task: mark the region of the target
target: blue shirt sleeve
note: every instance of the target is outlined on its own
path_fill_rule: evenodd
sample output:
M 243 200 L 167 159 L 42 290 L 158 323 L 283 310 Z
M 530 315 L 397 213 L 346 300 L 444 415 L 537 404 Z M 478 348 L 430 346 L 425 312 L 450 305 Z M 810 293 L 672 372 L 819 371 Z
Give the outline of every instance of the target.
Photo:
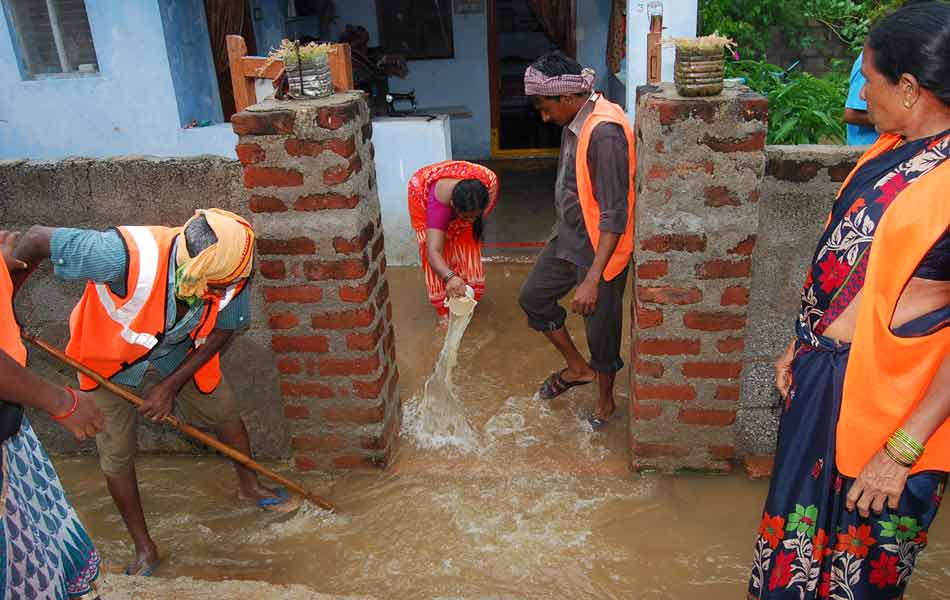
M 214 329 L 231 330 L 243 329 L 250 326 L 251 317 L 250 288 L 250 282 L 247 283 L 239 294 L 232 299 L 219 314 Z
M 867 111 L 867 103 L 859 97 L 866 80 L 861 73 L 861 68 L 863 60 L 863 51 L 858 57 L 852 68 L 848 96 L 845 105 L 846 108 Z
M 121 295 L 125 292 L 116 288 L 125 288 L 126 283 L 128 259 L 124 242 L 116 230 L 99 231 L 57 227 L 53 232 L 50 243 L 51 254 L 50 258 L 56 276 L 65 280 L 83 280 L 110 285 L 117 294 Z

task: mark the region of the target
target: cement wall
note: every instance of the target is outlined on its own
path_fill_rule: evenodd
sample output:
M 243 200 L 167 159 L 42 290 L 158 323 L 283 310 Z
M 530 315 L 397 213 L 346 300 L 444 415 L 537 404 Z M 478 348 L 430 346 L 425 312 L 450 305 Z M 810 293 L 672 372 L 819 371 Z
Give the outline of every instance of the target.
M 819 236 L 839 188 L 864 150 L 860 147 L 836 146 L 768 146 L 766 150 L 766 170 L 759 210 L 759 222 L 756 247 L 752 257 L 752 278 L 742 375 L 740 405 L 737 416 L 736 451 L 741 456 L 768 456 L 774 452 L 780 407 L 779 395 L 774 386 L 773 362 L 794 336 L 794 326 L 800 306 L 801 288 Z
M 181 224 L 198 208 L 216 206 L 248 216 L 241 181 L 242 169 L 238 162 L 209 156 L 178 159 L 159 159 L 133 156 L 108 160 L 72 159 L 61 161 L 0 161 L 0 229 L 23 230 L 34 224 L 102 229 L 117 224 Z M 250 367 L 274 362 L 270 348 L 270 333 L 262 319 L 259 284 L 254 290 L 252 327 L 235 337 L 223 359 L 225 375 L 240 392 L 239 402 L 250 432 L 254 452 L 261 457 L 281 457 L 289 455 L 288 437 L 275 370 Z M 56 281 L 47 266 L 33 275 L 17 298 L 17 314 L 22 325 L 62 349 L 67 337 L 66 318 L 82 291 L 81 284 Z M 159 426 L 147 424 L 140 431 L 140 448 L 144 451 L 190 451 L 198 449 L 187 440 Z M 43 415 L 30 416 L 49 452 L 76 451 L 78 445 L 60 428 Z M 57 364 L 40 352 L 31 348 L 30 365 L 44 375 L 65 384 L 72 381 L 72 371 Z M 92 451 L 94 446 L 90 441 L 78 449 Z

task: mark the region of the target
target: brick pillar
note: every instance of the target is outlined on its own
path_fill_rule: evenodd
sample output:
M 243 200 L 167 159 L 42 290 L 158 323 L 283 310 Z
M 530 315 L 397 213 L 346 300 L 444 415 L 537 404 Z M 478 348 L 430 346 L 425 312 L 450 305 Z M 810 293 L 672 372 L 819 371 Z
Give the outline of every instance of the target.
M 712 98 L 681 98 L 670 83 L 658 88 L 639 89 L 636 127 L 638 139 L 635 296 L 631 307 L 633 348 L 630 433 L 633 468 L 728 470 L 735 455 L 735 428 L 751 275 L 751 255 L 756 242 L 757 207 L 764 175 L 768 101 L 744 88 L 732 89 Z
M 277 371 L 298 470 L 371 467 L 384 465 L 394 450 L 400 417 L 392 317 L 375 174 L 370 115 L 362 93 L 351 92 L 311 101 L 267 102 L 253 106 L 231 118 L 239 139 L 237 154 L 244 167 L 244 185 L 257 236 L 257 294 L 261 294 Z

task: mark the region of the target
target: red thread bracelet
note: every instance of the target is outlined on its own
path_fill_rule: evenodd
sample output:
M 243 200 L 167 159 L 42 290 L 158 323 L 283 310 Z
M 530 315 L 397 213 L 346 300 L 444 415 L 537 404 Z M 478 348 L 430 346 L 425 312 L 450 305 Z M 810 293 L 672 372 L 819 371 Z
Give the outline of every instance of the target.
M 73 397 L 73 403 L 68 411 L 60 415 L 49 415 L 53 420 L 60 421 L 66 420 L 76 412 L 79 406 L 80 398 L 76 391 L 66 385 L 65 389 Z

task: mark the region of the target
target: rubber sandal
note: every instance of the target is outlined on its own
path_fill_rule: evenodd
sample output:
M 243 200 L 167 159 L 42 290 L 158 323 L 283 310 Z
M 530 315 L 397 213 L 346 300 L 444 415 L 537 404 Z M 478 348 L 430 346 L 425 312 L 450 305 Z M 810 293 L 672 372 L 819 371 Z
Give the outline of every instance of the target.
M 150 577 L 161 564 L 161 559 L 159 558 L 152 562 L 141 566 L 136 572 L 132 572 L 128 566 L 124 573 L 127 576 Z
M 614 414 L 605 419 L 592 414 L 587 417 L 586 421 L 590 426 L 592 430 L 596 432 L 604 429 L 613 421 L 618 420 L 622 417 L 623 413 L 621 410 L 615 410 Z
M 298 509 L 301 503 L 299 498 L 295 495 L 290 495 L 285 488 L 278 488 L 274 490 L 277 496 L 276 498 L 265 498 L 259 499 L 256 503 L 260 509 L 270 512 L 284 513 L 293 511 Z
M 571 388 L 586 385 L 591 381 L 568 381 L 564 380 L 562 375 L 567 369 L 562 370 L 552 373 L 543 383 L 539 389 L 538 394 L 541 399 L 546 400 L 551 400 L 562 394 Z

